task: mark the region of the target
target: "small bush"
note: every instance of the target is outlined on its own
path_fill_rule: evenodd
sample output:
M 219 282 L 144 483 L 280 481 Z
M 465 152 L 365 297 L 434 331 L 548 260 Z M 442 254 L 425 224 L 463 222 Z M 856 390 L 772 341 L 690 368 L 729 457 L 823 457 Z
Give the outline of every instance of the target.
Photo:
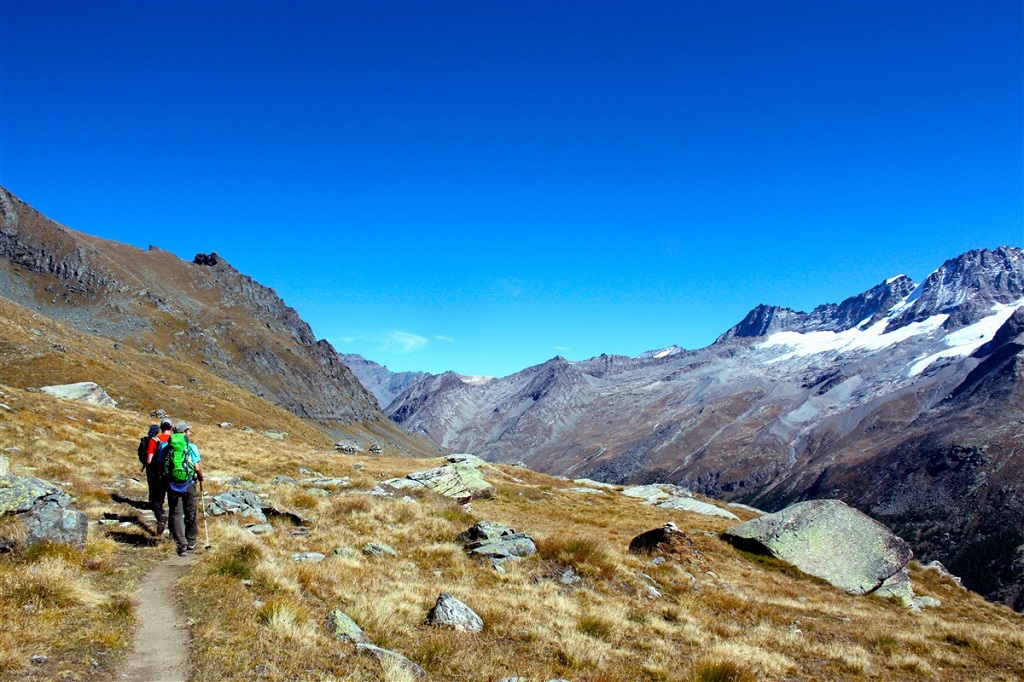
M 612 633 L 612 625 L 606 620 L 598 616 L 594 616 L 590 615 L 581 617 L 577 624 L 577 630 L 583 634 L 602 640 L 607 640 Z
M 255 568 L 262 555 L 260 548 L 256 544 L 245 543 L 239 545 L 226 547 L 224 552 L 219 552 L 213 563 L 211 570 L 213 574 L 242 579 L 248 579 L 252 577 Z
M 752 672 L 733 661 L 717 660 L 704 660 L 696 663 L 687 678 L 687 682 L 754 682 L 756 678 Z

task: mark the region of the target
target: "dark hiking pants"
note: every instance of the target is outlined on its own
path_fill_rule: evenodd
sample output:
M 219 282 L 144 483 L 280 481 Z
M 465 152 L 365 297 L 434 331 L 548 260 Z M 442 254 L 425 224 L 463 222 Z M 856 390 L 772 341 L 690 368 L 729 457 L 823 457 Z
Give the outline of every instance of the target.
M 169 525 L 172 538 L 176 544 L 177 550 L 181 551 L 195 547 L 198 541 L 198 520 L 197 516 L 198 496 L 195 482 L 190 482 L 187 492 L 179 493 L 168 488 L 167 492 L 170 521 Z
M 149 491 L 149 500 L 150 508 L 154 515 L 156 521 L 159 525 L 166 520 L 166 514 L 164 506 L 164 501 L 167 494 L 167 486 L 166 482 L 163 478 L 162 465 L 156 462 L 152 462 L 146 466 L 146 472 Z

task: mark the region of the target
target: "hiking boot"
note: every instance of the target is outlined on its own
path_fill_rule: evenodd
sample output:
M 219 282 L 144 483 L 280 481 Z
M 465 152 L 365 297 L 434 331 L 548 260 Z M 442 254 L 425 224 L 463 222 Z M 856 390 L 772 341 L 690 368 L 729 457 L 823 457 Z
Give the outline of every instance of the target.
M 166 521 L 162 519 L 157 521 L 157 530 L 156 535 L 159 537 L 163 535 L 165 531 L 166 527 Z
M 187 552 L 185 548 L 179 548 L 177 551 L 178 556 L 183 557 L 187 556 Z
M 186 547 L 187 552 L 188 551 L 192 551 L 195 550 L 197 545 L 195 544 L 191 544 Z

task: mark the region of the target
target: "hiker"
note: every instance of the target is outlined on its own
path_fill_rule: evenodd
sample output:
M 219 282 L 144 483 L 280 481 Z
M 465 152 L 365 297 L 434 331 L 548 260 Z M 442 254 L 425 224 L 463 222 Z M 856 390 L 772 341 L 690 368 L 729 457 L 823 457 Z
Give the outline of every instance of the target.
M 161 421 L 157 434 L 153 434 L 151 429 L 144 466 L 146 472 L 149 491 L 149 502 L 157 524 L 157 537 L 161 537 L 166 528 L 167 517 L 164 507 L 164 501 L 167 493 L 167 489 L 163 477 L 163 462 L 159 455 L 163 446 L 170 438 L 172 434 L 172 422 L 166 418 Z
M 180 422 L 173 427 L 173 434 L 161 450 L 164 466 L 163 470 L 167 488 L 168 505 L 170 518 L 170 532 L 179 556 L 187 556 L 187 552 L 195 549 L 198 541 L 198 519 L 197 515 L 198 495 L 196 488 L 197 481 L 201 484 L 204 479 L 199 451 L 190 438 L 193 428 L 185 422 Z

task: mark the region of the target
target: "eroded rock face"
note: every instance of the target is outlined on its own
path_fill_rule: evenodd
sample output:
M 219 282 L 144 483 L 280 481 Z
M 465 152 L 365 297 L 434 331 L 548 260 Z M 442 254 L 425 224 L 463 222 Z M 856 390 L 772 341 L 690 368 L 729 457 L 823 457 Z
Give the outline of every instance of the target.
M 853 594 L 865 594 L 874 590 L 905 566 L 913 555 L 908 544 L 875 520 L 837 500 L 813 500 L 795 504 L 781 511 L 739 524 L 724 532 L 722 537 L 743 550 L 766 552 Z
M 68 544 L 84 549 L 88 534 L 88 519 L 84 513 L 70 508 L 71 498 L 55 485 L 36 478 L 7 475 L 0 477 L 0 516 L 11 514 L 23 522 L 24 534 L 10 535 L 0 538 L 0 550 L 10 550 L 22 543 L 30 545 L 43 540 Z

